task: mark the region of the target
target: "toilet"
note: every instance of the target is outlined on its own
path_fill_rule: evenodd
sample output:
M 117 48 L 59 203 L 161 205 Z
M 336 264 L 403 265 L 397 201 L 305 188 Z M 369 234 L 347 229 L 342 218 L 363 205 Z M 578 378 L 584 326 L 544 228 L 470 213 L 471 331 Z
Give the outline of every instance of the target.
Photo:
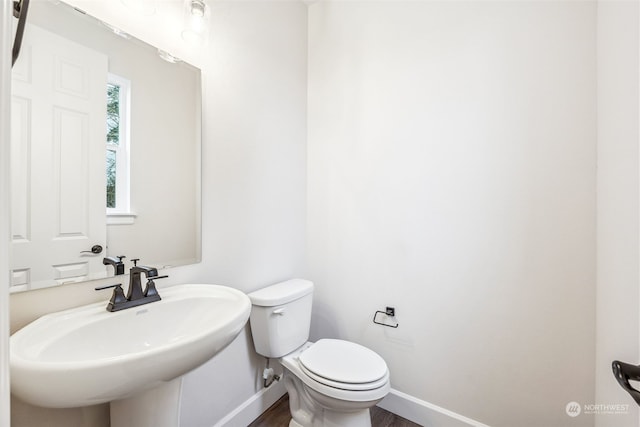
M 250 317 L 250 322 L 254 345 L 257 353 L 268 358 L 278 358 L 284 369 L 284 384 L 289 396 L 291 415 L 290 427 L 371 427 L 369 409 L 386 396 L 390 389 L 389 371 L 385 362 L 378 354 L 363 346 L 348 341 L 333 339 L 321 339 L 314 343 L 308 341 L 312 306 L 313 282 L 301 279 L 293 279 L 260 289 L 248 295 L 253 305 Z

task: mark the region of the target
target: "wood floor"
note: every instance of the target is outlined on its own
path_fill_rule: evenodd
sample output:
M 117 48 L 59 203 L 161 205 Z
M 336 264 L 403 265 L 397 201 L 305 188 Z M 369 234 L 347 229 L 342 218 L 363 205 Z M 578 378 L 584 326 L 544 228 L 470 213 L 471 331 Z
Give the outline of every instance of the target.
M 289 410 L 289 404 L 288 395 L 286 394 L 253 422 L 248 427 L 287 427 L 291 418 Z M 420 427 L 420 425 L 407 420 L 376 406 L 371 409 L 372 427 Z

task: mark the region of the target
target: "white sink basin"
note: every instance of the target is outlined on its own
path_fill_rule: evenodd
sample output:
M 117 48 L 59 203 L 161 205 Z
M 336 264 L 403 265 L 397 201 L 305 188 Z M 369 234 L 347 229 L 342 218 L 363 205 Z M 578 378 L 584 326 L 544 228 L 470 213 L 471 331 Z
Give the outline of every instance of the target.
M 105 311 L 106 301 L 43 316 L 12 335 L 10 341 L 11 391 L 22 400 L 38 406 L 62 408 L 84 406 L 126 398 L 135 393 L 175 379 L 204 363 L 233 340 L 246 324 L 251 308 L 250 300 L 243 292 L 224 286 L 189 284 L 160 289 L 161 301 L 116 312 Z

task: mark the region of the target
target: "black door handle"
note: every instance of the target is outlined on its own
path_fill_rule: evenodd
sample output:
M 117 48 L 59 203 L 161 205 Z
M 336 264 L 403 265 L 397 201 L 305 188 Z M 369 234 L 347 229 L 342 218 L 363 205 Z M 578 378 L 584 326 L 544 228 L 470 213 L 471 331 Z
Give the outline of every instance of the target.
M 29 4 L 29 0 L 18 0 L 13 2 L 13 13 L 14 17 L 18 18 L 17 29 L 13 45 L 12 52 L 12 67 L 18 58 L 20 51 L 22 43 L 26 21 L 28 10 Z
M 629 380 L 640 381 L 640 367 L 622 362 L 616 360 L 612 362 L 612 367 L 614 375 L 621 387 L 629 393 L 638 405 L 640 406 L 640 391 L 639 391 L 630 386 Z
M 100 245 L 95 245 L 91 247 L 91 250 L 87 251 L 82 251 L 79 253 L 89 253 L 98 254 L 102 253 L 103 249 L 104 248 Z

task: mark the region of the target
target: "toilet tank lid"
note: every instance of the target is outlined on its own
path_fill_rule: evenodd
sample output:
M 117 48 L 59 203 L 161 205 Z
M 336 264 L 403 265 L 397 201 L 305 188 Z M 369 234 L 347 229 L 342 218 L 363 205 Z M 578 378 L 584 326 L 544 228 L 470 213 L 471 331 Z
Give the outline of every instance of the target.
M 267 307 L 281 305 L 293 301 L 313 292 L 313 282 L 303 279 L 292 279 L 282 282 L 260 289 L 248 294 L 253 305 Z

